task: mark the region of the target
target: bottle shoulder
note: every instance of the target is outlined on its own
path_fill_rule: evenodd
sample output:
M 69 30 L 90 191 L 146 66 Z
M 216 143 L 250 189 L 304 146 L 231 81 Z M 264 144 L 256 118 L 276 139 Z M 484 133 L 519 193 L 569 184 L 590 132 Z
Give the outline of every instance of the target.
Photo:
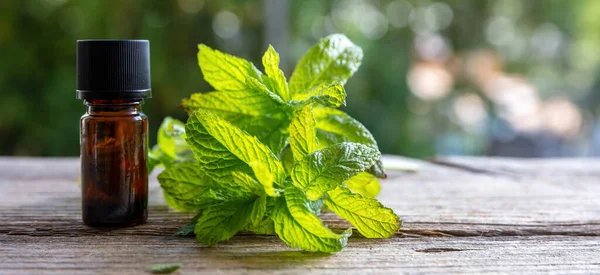
M 144 113 L 140 112 L 133 114 L 112 114 L 92 113 L 87 113 L 83 114 L 80 120 L 82 121 L 97 120 L 104 120 L 102 121 L 111 120 L 116 120 L 143 121 L 147 121 L 147 117 Z

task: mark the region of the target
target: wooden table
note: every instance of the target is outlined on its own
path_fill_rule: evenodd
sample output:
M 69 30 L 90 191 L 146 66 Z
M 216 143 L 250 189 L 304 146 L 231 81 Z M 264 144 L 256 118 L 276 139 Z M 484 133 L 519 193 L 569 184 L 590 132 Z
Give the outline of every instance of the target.
M 432 161 L 413 161 L 421 166 L 418 173 L 389 172 L 389 179 L 384 181 L 380 200 L 395 210 L 404 220 L 404 226 L 392 239 L 366 239 L 352 236 L 345 251 L 332 255 L 326 255 L 303 252 L 286 247 L 276 236 L 260 236 L 243 234 L 211 248 L 195 243 L 194 239 L 171 236 L 177 228 L 186 223 L 192 215 L 171 211 L 165 206 L 155 175 L 151 176 L 149 221 L 146 225 L 121 229 L 103 230 L 83 226 L 80 220 L 79 161 L 75 158 L 0 158 L 0 274 L 145 273 L 149 265 L 160 263 L 181 263 L 180 274 L 203 273 L 318 273 L 325 274 L 372 273 L 513 273 L 536 272 L 600 274 L 600 159 L 565 159 L 537 160 L 459 157 Z M 322 218 L 332 227 L 345 227 L 349 225 L 327 212 Z M 386 156 L 385 162 L 396 161 L 397 157 Z

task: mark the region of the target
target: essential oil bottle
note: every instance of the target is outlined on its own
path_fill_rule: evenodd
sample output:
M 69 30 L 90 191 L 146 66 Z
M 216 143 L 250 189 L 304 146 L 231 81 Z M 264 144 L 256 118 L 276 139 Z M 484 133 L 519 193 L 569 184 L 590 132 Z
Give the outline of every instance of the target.
M 147 168 L 147 137 L 148 121 L 141 108 L 145 98 L 151 98 L 149 40 L 78 40 L 77 45 L 77 98 L 83 100 L 88 109 L 80 121 L 81 179 L 82 201 L 82 217 L 85 224 L 93 226 L 130 226 L 145 223 L 147 218 L 148 177 Z

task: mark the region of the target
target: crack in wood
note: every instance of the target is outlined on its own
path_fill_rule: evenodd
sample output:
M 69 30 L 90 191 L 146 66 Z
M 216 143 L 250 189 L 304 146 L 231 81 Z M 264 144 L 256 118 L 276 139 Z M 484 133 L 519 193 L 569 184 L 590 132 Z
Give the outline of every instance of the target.
M 451 248 L 426 248 L 428 249 L 423 249 L 413 250 L 417 252 L 430 253 L 451 252 L 464 251 L 472 250 L 474 249 L 469 249 Z
M 433 158 L 435 159 L 429 159 L 425 161 L 433 164 L 451 168 L 453 168 L 471 173 L 479 174 L 483 174 L 493 176 L 501 176 L 508 177 L 514 179 L 520 179 L 521 175 L 514 173 L 506 171 L 497 170 L 480 168 L 468 165 L 453 162 L 448 160 L 439 159 Z
M 20 226 L 2 227 L 0 234 L 11 235 L 24 235 L 33 237 L 62 236 L 78 237 L 83 236 L 109 236 L 120 235 L 143 236 L 172 236 L 179 227 L 177 226 L 160 225 L 125 228 L 93 228 L 80 225 L 67 225 L 59 227 L 49 225 L 49 227 L 44 227 L 24 228 Z M 600 236 L 600 226 L 590 225 L 592 226 L 583 226 L 574 230 L 558 230 L 552 227 L 544 228 L 524 228 L 520 229 L 460 230 L 434 229 L 401 229 L 393 236 L 397 238 L 449 237 L 486 237 L 523 236 Z M 244 232 L 239 235 L 251 236 L 256 234 L 248 232 Z M 331 229 L 345 229 L 342 227 L 332 226 Z M 355 236 L 362 237 L 355 229 Z

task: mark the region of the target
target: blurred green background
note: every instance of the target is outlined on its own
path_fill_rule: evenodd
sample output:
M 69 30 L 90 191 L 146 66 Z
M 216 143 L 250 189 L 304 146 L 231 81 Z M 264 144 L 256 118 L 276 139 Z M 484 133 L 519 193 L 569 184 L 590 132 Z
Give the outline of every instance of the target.
M 155 143 L 155 132 L 163 117 L 170 115 L 185 120 L 185 114 L 178 106 L 180 99 L 192 93 L 212 90 L 203 80 L 196 60 L 197 44 L 202 43 L 251 60 L 260 68 L 260 57 L 270 43 L 282 54 L 283 69 L 289 78 L 296 61 L 321 37 L 340 31 L 364 49 L 365 56 L 361 68 L 347 84 L 348 104 L 344 109 L 367 126 L 379 142 L 382 152 L 418 157 L 461 154 L 530 157 L 600 155 L 599 105 L 600 25 L 600 0 L 566 0 L 449 0 L 445 1 L 385 0 L 374 1 L 358 0 L 323 1 L 319 0 L 223 0 L 219 1 L 199 0 L 114 0 L 94 1 L 72 0 L 2 0 L 0 4 L 0 155 L 61 156 L 78 156 L 78 120 L 85 110 L 82 102 L 75 99 L 75 40 L 80 39 L 125 38 L 148 39 L 151 43 L 153 97 L 143 106 L 151 122 L 151 143 Z

